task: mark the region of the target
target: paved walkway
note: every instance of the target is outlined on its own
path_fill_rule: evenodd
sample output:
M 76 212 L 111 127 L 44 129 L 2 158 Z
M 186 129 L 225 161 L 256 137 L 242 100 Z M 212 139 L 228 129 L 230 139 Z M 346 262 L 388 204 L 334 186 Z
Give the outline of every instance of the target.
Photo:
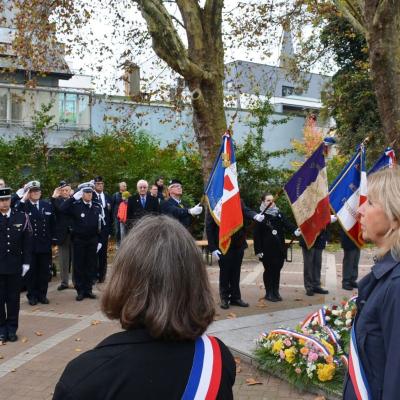
M 49 296 L 50 304 L 32 307 L 27 304 L 24 294 L 21 298 L 21 316 L 18 342 L 0 346 L 0 400 L 40 400 L 51 399 L 54 387 L 67 362 L 82 352 L 91 349 L 104 338 L 120 329 L 117 323 L 106 320 L 100 312 L 98 300 L 86 299 L 82 302 L 76 302 L 74 289 L 57 292 L 58 281 L 50 283 Z M 315 396 L 299 393 L 281 380 L 259 373 L 251 366 L 245 363 L 254 346 L 254 339 L 263 331 L 279 325 L 285 326 L 298 322 L 305 313 L 308 307 L 313 308 L 324 302 L 339 299 L 345 294 L 350 294 L 340 289 L 340 254 L 326 254 L 324 261 L 324 278 L 332 293 L 329 297 L 318 296 L 306 297 L 302 288 L 301 260 L 296 252 L 293 263 L 286 265 L 282 277 L 282 295 L 285 301 L 278 303 L 266 303 L 259 299 L 263 296 L 262 279 L 262 271 L 258 262 L 246 262 L 243 267 L 242 281 L 243 297 L 251 303 L 251 307 L 244 309 L 233 307 L 226 311 L 218 310 L 217 320 L 209 329 L 240 354 L 237 378 L 234 390 L 236 399 L 314 399 Z M 218 269 L 214 265 L 208 269 L 216 300 L 218 291 Z M 372 263 L 370 253 L 364 252 L 362 258 L 360 271 L 365 274 Z M 251 377 L 262 384 L 250 385 L 245 381 Z M 100 296 L 103 288 L 100 284 L 94 292 Z

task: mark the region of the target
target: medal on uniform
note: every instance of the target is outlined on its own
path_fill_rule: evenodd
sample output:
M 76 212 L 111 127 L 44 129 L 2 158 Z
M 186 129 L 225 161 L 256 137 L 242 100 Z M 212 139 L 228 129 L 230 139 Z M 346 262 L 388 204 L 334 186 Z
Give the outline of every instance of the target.
M 277 235 L 277 230 L 273 229 L 275 230 L 272 230 L 272 234 L 275 235 Z
M 81 216 L 83 219 L 85 217 L 85 213 L 82 213 Z

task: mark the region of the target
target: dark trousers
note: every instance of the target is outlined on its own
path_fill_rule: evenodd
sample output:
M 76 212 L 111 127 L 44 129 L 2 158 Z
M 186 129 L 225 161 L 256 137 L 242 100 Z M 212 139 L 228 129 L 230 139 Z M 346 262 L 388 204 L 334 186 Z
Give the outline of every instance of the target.
M 240 283 L 240 273 L 242 261 L 244 254 L 244 249 L 234 249 L 230 248 L 226 255 L 221 255 L 219 261 L 218 261 L 220 269 L 219 280 L 219 286 L 220 296 L 221 300 L 237 300 L 241 299 L 241 294 L 239 285 Z
M 20 294 L 22 278 L 20 274 L 9 274 L 11 275 L 1 274 L 0 277 L 0 335 L 6 336 L 8 334 L 15 334 L 18 327 L 18 323 L 20 304 Z
M 102 248 L 100 250 L 97 254 L 98 258 L 97 269 L 97 273 L 95 277 L 96 281 L 98 278 L 99 282 L 104 282 L 106 276 L 107 268 L 107 260 L 108 240 L 108 236 L 106 239 L 102 238 L 100 242 L 102 244 Z
M 117 217 L 114 217 L 114 230 L 116 242 L 118 246 L 119 246 L 122 239 L 121 235 L 120 222 Z
M 74 237 L 73 242 L 73 251 L 74 261 L 73 265 L 74 271 L 75 288 L 78 294 L 87 294 L 92 292 L 93 276 L 96 270 L 97 260 L 97 256 L 96 252 L 98 241 L 97 236 L 93 238 L 84 238 Z
M 26 275 L 27 297 L 28 299 L 41 300 L 46 298 L 47 294 L 49 278 L 51 274 L 52 254 L 51 253 L 33 253 L 31 259 L 30 268 Z
M 264 255 L 262 262 L 264 267 L 263 279 L 266 292 L 266 294 L 272 294 L 279 293 L 280 275 L 281 270 L 284 264 L 284 258 L 279 256 L 268 257 L 268 255 Z
M 312 289 L 321 286 L 321 275 L 322 259 L 322 255 L 323 249 L 318 249 L 314 248 L 308 249 L 302 247 L 303 258 L 304 268 L 304 285 L 306 290 L 314 290 Z
M 357 281 L 358 275 L 358 266 L 360 258 L 360 249 L 356 249 L 348 250 L 344 250 L 343 265 L 343 269 L 342 271 L 343 275 L 342 280 L 342 284 L 349 284 Z

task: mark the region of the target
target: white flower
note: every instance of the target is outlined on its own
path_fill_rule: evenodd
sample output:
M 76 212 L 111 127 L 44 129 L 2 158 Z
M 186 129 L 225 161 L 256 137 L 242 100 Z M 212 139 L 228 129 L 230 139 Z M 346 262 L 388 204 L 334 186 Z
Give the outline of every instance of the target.
M 325 317 L 326 321 L 330 321 L 332 319 L 328 316 Z
M 337 309 L 333 309 L 335 310 L 332 310 L 332 314 L 336 316 L 339 316 L 341 312 L 341 311 Z
M 343 321 L 342 321 L 338 319 L 334 321 L 334 324 L 337 326 L 342 326 L 343 325 Z
M 347 319 L 345 323 L 347 327 L 348 326 L 351 326 L 352 322 L 352 319 Z
M 350 311 L 348 311 L 345 316 L 346 319 L 349 320 L 347 319 L 352 319 L 352 312 Z

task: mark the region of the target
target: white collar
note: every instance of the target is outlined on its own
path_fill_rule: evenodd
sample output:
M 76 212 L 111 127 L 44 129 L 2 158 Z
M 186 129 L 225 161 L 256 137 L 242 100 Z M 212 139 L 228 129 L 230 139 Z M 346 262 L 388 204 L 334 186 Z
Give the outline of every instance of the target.
M 8 217 L 9 219 L 11 212 L 11 207 L 5 215 L 2 213 L 2 215 Z

